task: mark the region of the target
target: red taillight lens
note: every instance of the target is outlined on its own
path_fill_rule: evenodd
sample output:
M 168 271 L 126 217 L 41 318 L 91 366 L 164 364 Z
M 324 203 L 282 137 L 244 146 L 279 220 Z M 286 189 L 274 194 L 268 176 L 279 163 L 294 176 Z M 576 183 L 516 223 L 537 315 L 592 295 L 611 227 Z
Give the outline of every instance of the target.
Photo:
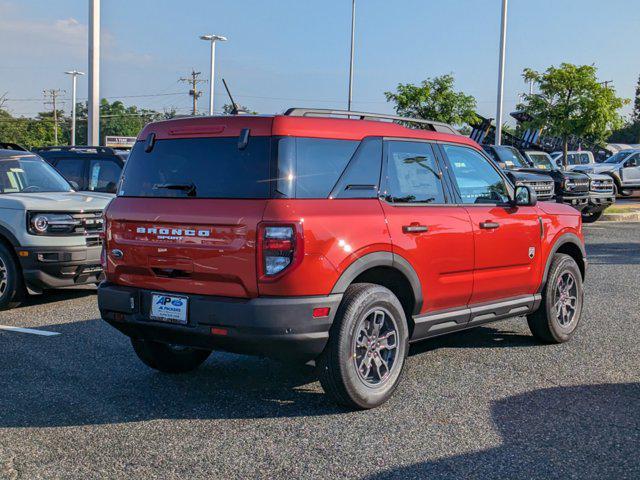
M 258 231 L 258 252 L 260 275 L 263 278 L 275 278 L 294 263 L 301 253 L 302 246 L 301 237 L 301 226 L 294 224 L 261 224 Z

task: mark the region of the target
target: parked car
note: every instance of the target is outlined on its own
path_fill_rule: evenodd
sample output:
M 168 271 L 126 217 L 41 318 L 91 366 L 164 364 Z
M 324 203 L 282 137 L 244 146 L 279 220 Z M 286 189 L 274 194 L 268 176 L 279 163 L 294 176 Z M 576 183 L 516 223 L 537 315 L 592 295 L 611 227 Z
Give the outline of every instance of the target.
M 570 203 L 575 194 L 574 190 L 578 184 L 582 184 L 586 181 L 588 186 L 587 203 L 581 210 L 583 222 L 592 223 L 598 220 L 606 208 L 615 202 L 613 179 L 607 175 L 591 173 L 581 173 L 577 171 L 562 171 L 546 152 L 529 150 L 523 152 L 525 157 L 531 165 L 544 171 L 550 171 L 556 186 L 556 198 L 565 203 Z M 581 191 L 579 197 L 584 195 Z
M 511 180 L 516 185 L 524 185 L 531 186 L 536 192 L 538 201 L 554 201 L 556 197 L 554 181 L 548 173 L 543 171 L 542 173 L 531 168 L 515 147 L 503 146 L 484 145 L 483 149 L 490 157 L 504 172 Z
M 216 349 L 301 361 L 315 360 L 323 389 L 338 402 L 356 408 L 372 408 L 389 399 L 400 379 L 409 343 L 514 316 L 526 316 L 534 337 L 548 344 L 568 341 L 575 332 L 582 312 L 585 251 L 579 212 L 567 205 L 536 201 L 536 192 L 529 186 L 515 186 L 474 141 L 442 123 L 357 112 L 291 109 L 285 115 L 208 117 L 170 120 L 146 125 L 127 161 L 119 193 L 106 210 L 105 281 L 99 286 L 98 301 L 102 318 L 131 338 L 134 351 L 145 364 L 160 371 L 178 373 L 196 369 Z M 423 129 L 409 128 L 393 121 L 420 125 Z
M 605 162 L 585 167 L 576 167 L 577 170 L 592 173 L 606 174 L 611 176 L 614 181 L 616 194 L 624 196 L 631 196 L 635 190 L 640 190 L 640 149 L 634 149 L 632 150 L 624 150 L 608 158 Z
M 567 154 L 567 164 L 565 169 L 563 162 L 563 152 L 561 151 L 551 152 L 551 156 L 554 160 L 560 169 L 569 170 L 573 170 L 579 166 L 589 166 L 596 165 L 597 163 L 593 154 L 591 151 L 569 151 Z
M 33 150 L 59 171 L 78 191 L 101 192 L 115 194 L 117 186 L 126 158 L 126 152 L 120 153 L 108 147 L 71 147 L 58 146 L 37 148 Z
M 7 309 L 18 305 L 26 293 L 40 293 L 46 289 L 97 283 L 103 278 L 100 257 L 102 247 L 103 211 L 112 196 L 98 193 L 89 195 L 75 192 L 67 181 L 53 168 L 38 156 L 26 151 L 0 149 L 0 309 Z

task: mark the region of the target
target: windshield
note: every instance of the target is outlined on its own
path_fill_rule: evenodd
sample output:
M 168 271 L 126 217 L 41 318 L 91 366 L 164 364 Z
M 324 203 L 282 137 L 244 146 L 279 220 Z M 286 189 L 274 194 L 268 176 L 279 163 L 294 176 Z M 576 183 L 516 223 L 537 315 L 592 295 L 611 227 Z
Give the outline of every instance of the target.
M 508 169 L 521 168 L 525 168 L 529 167 L 528 163 L 516 149 L 512 147 L 499 146 L 494 148 L 498 156 L 500 161 L 505 164 Z
M 528 156 L 535 168 L 549 170 L 554 170 L 554 165 L 551 159 L 547 154 L 543 153 L 528 153 Z
M 4 194 L 17 193 L 60 192 L 68 192 L 72 190 L 69 184 L 56 170 L 41 159 L 32 155 L 16 155 L 6 158 L 0 158 L 0 193 Z
M 616 164 L 620 163 L 633 153 L 635 153 L 635 151 L 631 150 L 627 151 L 622 151 L 615 154 L 606 160 L 604 163 L 612 164 Z

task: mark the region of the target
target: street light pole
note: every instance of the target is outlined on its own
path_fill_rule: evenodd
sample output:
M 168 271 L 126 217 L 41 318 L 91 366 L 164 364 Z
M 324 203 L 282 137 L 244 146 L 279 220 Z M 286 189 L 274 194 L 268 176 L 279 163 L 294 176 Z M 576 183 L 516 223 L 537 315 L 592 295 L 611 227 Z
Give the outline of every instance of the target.
M 210 42 L 211 46 L 210 59 L 210 68 L 209 93 L 210 97 L 209 102 L 209 114 L 211 117 L 214 113 L 214 90 L 215 68 L 215 47 L 216 41 L 227 41 L 226 37 L 218 35 L 209 34 L 200 36 L 200 39 Z
M 88 103 L 88 122 L 87 141 L 88 145 L 99 145 L 99 131 L 100 127 L 99 120 L 100 113 L 99 109 L 100 95 L 100 0 L 90 0 L 89 17 L 89 78 L 88 94 L 89 98 Z
M 501 29 L 500 46 L 499 71 L 497 101 L 496 124 L 495 145 L 501 145 L 502 129 L 503 94 L 504 84 L 504 72 L 506 51 L 507 12 L 508 4 L 508 0 L 502 0 L 502 10 Z
M 355 18 L 356 0 L 352 0 L 352 12 L 351 35 L 350 63 L 349 77 L 348 98 L 348 110 L 351 110 L 353 94 L 353 80 L 354 60 L 355 38 Z
M 76 118 L 77 78 L 78 75 L 84 75 L 84 73 L 74 69 L 75 70 L 64 72 L 67 74 L 72 76 L 72 112 L 71 135 L 71 146 L 75 146 L 76 142 Z

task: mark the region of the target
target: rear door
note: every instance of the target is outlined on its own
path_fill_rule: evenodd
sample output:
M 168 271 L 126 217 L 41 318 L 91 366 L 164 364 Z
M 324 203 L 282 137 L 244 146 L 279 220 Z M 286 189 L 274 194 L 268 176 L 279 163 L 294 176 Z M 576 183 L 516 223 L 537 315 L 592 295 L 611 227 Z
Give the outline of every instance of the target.
M 385 156 L 382 179 L 382 204 L 392 241 L 394 253 L 409 262 L 419 276 L 424 301 L 421 313 L 466 306 L 472 293 L 473 275 L 473 235 L 468 214 L 464 208 L 450 204 L 451 193 L 443 180 L 442 166 L 435 153 L 432 144 L 425 142 L 394 140 L 386 140 L 385 145 Z
M 238 137 L 159 139 L 148 153 L 143 142 L 137 142 L 127 162 L 117 197 L 107 210 L 107 220 L 110 226 L 107 241 L 107 251 L 119 250 L 118 255 L 108 255 L 107 279 L 119 284 L 146 289 L 172 292 L 246 298 L 257 296 L 256 231 L 270 194 L 270 136 L 252 136 L 244 149 L 238 146 Z
M 536 207 L 521 207 L 515 208 L 508 205 L 510 187 L 491 162 L 479 152 L 473 148 L 460 145 L 442 144 L 441 148 L 448 161 L 448 168 L 458 199 L 470 217 L 474 235 L 475 254 L 473 292 L 469 304 L 477 304 L 496 301 L 534 293 L 537 287 L 540 261 L 540 242 L 541 232 L 538 213 Z

